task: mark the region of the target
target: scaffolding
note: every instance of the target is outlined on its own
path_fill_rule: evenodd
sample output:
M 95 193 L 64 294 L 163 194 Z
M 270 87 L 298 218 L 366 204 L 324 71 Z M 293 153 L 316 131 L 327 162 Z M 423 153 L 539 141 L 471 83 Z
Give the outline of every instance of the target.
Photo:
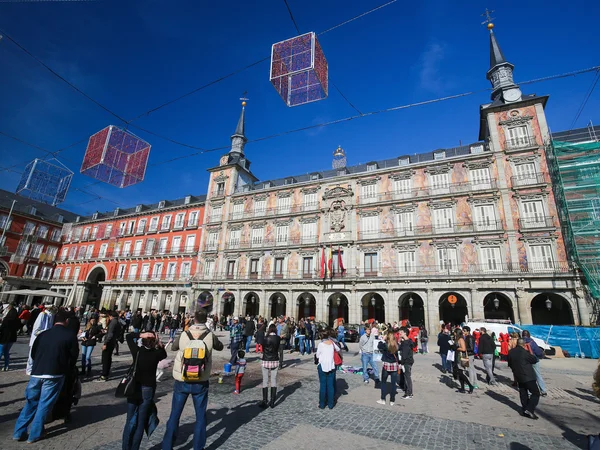
M 565 242 L 571 258 L 577 263 L 583 274 L 592 298 L 592 323 L 598 323 L 600 311 L 600 139 L 600 127 L 595 127 L 590 123 L 588 127 L 554 134 L 546 150 L 548 165 L 552 179 L 559 217 L 564 230 Z

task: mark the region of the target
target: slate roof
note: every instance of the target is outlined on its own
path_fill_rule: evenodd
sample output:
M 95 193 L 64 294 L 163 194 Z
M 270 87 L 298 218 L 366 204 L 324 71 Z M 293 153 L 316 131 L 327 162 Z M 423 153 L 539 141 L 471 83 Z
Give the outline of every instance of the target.
M 45 221 L 59 223 L 60 216 L 62 216 L 62 222 L 65 223 L 74 221 L 77 215 L 66 210 L 41 202 L 7 191 L 0 189 L 0 209 L 8 211 L 10 210 L 13 200 L 16 200 L 13 211 L 13 213 L 19 213 L 29 215 Z M 32 214 L 32 205 L 35 209 L 35 214 Z

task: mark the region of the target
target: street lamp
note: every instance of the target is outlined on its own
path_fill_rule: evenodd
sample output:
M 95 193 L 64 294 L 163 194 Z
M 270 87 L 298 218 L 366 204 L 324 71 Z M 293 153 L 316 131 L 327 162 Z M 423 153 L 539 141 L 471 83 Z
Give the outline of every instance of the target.
M 256 303 L 256 298 L 257 297 L 253 296 L 251 297 L 251 301 L 253 304 Z
M 498 310 L 499 308 L 500 301 L 499 300 L 496 295 L 493 301 L 495 309 Z
M 411 295 L 408 300 L 409 308 L 411 308 L 411 310 L 414 304 L 414 300 L 412 296 L 413 295 Z
M 281 299 L 283 298 L 279 296 L 278 298 L 277 296 L 277 302 L 278 304 L 282 304 L 283 299 Z
M 372 296 L 371 299 L 371 303 L 373 307 L 375 307 L 376 301 L 376 300 L 375 296 Z
M 552 307 L 552 302 L 550 298 L 548 296 L 545 302 L 546 308 L 550 311 Z
M 338 306 L 339 307 L 341 303 L 341 297 L 342 296 L 338 295 L 335 300 L 336 306 Z

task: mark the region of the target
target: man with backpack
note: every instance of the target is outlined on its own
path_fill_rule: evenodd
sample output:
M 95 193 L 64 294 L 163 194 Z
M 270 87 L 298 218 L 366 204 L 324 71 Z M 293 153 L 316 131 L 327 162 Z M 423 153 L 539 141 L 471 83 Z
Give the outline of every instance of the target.
M 544 352 L 531 337 L 529 330 L 524 330 L 522 334 L 524 342 L 524 347 L 528 352 L 536 357 L 537 361 L 536 363 L 532 365 L 535 372 L 537 384 L 538 384 L 541 397 L 547 395 L 546 386 L 541 374 L 539 361 L 544 357 Z
M 175 442 L 181 415 L 188 397 L 192 395 L 196 416 L 196 421 L 193 436 L 193 449 L 204 449 L 206 442 L 206 412 L 208 401 L 209 378 L 211 373 L 213 350 L 221 351 L 224 347 L 215 334 L 211 332 L 206 325 L 208 314 L 206 310 L 201 307 L 194 315 L 194 323 L 173 342 L 172 349 L 178 352 L 174 362 L 173 371 L 173 376 L 175 380 L 171 411 L 162 445 L 162 450 L 172 450 Z

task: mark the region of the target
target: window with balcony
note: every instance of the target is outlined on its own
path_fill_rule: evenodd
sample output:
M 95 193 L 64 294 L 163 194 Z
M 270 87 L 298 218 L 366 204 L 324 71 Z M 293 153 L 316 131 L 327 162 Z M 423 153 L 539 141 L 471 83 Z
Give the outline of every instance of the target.
M 254 206 L 254 216 L 257 217 L 265 215 L 266 211 L 266 199 L 262 199 L 260 200 L 256 200 Z
M 127 225 L 126 222 L 121 222 L 119 225 L 119 236 L 124 236 L 125 234 Z
M 56 228 L 52 230 L 51 236 L 51 240 L 57 242 L 60 240 L 61 234 L 61 230 L 57 228 Z M 2 228 L 1 224 L 0 227 L 1 228 Z M 1 217 L 0 220 L 1 222 Z
M 284 274 L 284 259 L 285 258 L 281 257 L 279 258 L 275 258 L 274 263 L 274 278 L 283 278 Z
M 539 182 L 537 177 L 535 165 L 532 161 L 528 163 L 518 164 L 515 165 L 515 174 L 513 178 L 513 184 L 516 186 L 521 186 L 535 184 Z
M 276 227 L 276 244 L 279 245 L 287 245 L 288 241 L 289 231 L 289 226 L 287 225 L 280 225 Z
M 26 222 L 24 227 L 23 234 L 26 235 L 33 235 L 35 231 L 35 224 L 32 222 Z
M 215 195 L 218 196 L 224 196 L 225 194 L 225 183 L 223 182 L 219 183 L 217 183 L 216 191 Z
M 99 258 L 105 258 L 107 254 L 108 246 L 108 244 L 103 244 L 100 246 L 99 253 Z
M 122 254 L 124 257 L 128 257 L 131 256 L 131 246 L 132 242 L 130 241 L 126 241 L 123 246 L 123 250 Z
M 166 278 L 168 281 L 172 281 L 175 279 L 177 270 L 177 263 L 175 262 L 172 262 L 168 263 L 167 268 Z
M 86 259 L 91 259 L 93 257 L 94 245 L 89 245 L 87 248 L 86 255 Z
M 140 278 L 141 281 L 147 281 L 150 273 L 150 264 L 143 264 L 142 267 Z
M 87 247 L 85 246 L 81 246 L 79 249 L 78 255 L 78 259 L 81 260 L 83 260 L 84 259 L 87 252 Z
M 521 228 L 535 228 L 544 227 L 546 223 L 544 213 L 543 206 L 543 202 L 540 200 L 536 200 L 532 201 L 526 201 L 522 202 L 523 217 L 521 220 Z
M 133 234 L 135 227 L 135 220 L 131 221 L 129 221 L 127 227 L 127 234 L 129 235 Z
M 35 258 L 39 258 L 42 253 L 43 249 L 44 246 L 41 244 L 32 244 L 30 253 L 30 257 Z
M 317 222 L 302 223 L 302 243 L 316 243 L 318 239 L 317 232 Z
M 361 190 L 360 203 L 369 203 L 377 201 L 377 185 L 374 183 L 361 186 Z
M 445 172 L 447 173 L 443 173 L 431 174 L 430 179 L 432 194 L 440 194 L 449 193 L 450 181 L 449 173 Z
M 158 229 L 159 217 L 153 217 L 150 219 L 149 232 L 156 232 Z
M 171 221 L 172 217 L 171 215 L 167 215 L 163 217 L 161 226 L 161 230 L 169 230 L 171 227 Z
M 257 258 L 250 260 L 249 277 L 254 279 L 258 278 L 259 262 L 260 260 Z
M 73 240 L 78 241 L 80 240 L 82 232 L 82 229 L 80 228 L 75 228 L 73 231 Z
M 303 278 L 312 278 L 313 274 L 313 258 L 311 257 L 304 257 L 303 259 L 302 272 Z
M 435 233 L 452 233 L 454 230 L 454 225 L 453 208 L 438 208 L 433 210 L 434 228 Z
M 29 264 L 31 265 L 27 265 L 25 270 L 24 277 L 29 278 L 33 278 L 35 277 L 37 273 L 38 267 L 37 265 Z
M 206 260 L 204 266 L 204 276 L 207 278 L 212 278 L 214 273 L 214 267 L 215 263 L 214 260 Z
M 126 267 L 127 266 L 123 264 L 119 266 L 117 274 L 117 280 L 119 281 L 123 281 L 125 277 Z
M 378 268 L 378 255 L 376 251 L 371 253 L 364 253 L 364 276 L 377 276 Z
M 278 197 L 277 200 L 277 214 L 286 214 L 290 213 L 291 209 L 291 196 L 288 196 L 284 197 Z
M 90 227 L 86 227 L 83 232 L 83 236 L 82 239 L 85 240 L 89 239 L 91 233 L 91 229 Z
M 241 230 L 237 229 L 239 230 L 230 230 L 229 247 L 230 249 L 234 249 L 239 248 L 240 244 Z
M 185 252 L 189 253 L 190 252 L 194 251 L 195 244 L 195 240 L 196 236 L 194 235 L 188 235 L 186 238 L 185 248 Z
M 160 280 L 162 276 L 163 268 L 163 263 L 155 263 L 153 268 L 152 277 L 153 280 Z
M 77 252 L 77 248 L 74 246 L 70 248 L 69 253 L 69 260 L 74 260 L 76 257 Z
M 496 214 L 495 207 L 492 203 L 487 205 L 478 205 L 474 207 L 475 213 L 475 230 L 480 231 L 494 230 L 497 229 L 496 222 Z
M 303 209 L 306 210 L 312 210 L 317 209 L 318 205 L 317 193 L 315 192 L 313 193 L 304 193 L 303 200 Z
M 178 254 L 180 250 L 181 246 L 181 236 L 174 236 L 172 240 L 171 249 L 171 253 L 176 254 Z
M 106 226 L 104 234 L 104 238 L 108 238 L 111 237 L 113 226 L 113 225 L 114 224 L 110 223 Z
M 404 212 L 398 212 L 396 215 L 396 230 L 398 236 L 410 236 L 414 235 L 414 213 L 411 211 L 406 211 Z
M 147 219 L 140 219 L 138 222 L 136 233 L 140 234 L 145 232 L 146 225 L 147 221 Z
M 59 280 L 62 272 L 62 267 L 61 269 L 60 267 L 55 269 L 53 277 L 54 280 Z
M 175 223 L 174 227 L 178 229 L 180 229 L 184 227 L 185 219 L 185 213 L 181 213 L 177 214 L 175 219 Z
M 262 227 L 260 228 L 253 228 L 252 230 L 251 239 L 251 243 L 252 247 L 258 247 L 262 246 L 263 240 L 263 235 L 264 231 Z
M 121 253 L 121 243 L 116 243 L 113 250 L 113 256 L 115 257 L 119 257 Z
M 138 265 L 131 265 L 129 270 L 128 279 L 130 281 L 135 281 L 137 274 Z
M 488 166 L 483 168 L 471 169 L 469 172 L 471 184 L 471 188 L 474 190 L 491 189 L 491 184 L 490 171 Z
M 46 250 L 46 254 L 47 262 L 53 262 L 56 258 L 58 252 L 58 248 L 56 247 L 48 246 Z
M 449 273 L 458 272 L 457 253 L 456 249 L 452 248 L 438 248 L 437 250 L 438 268 L 440 272 Z
M 500 248 L 498 247 L 483 247 L 480 252 L 481 258 L 482 267 L 483 271 L 488 272 L 498 272 L 502 270 L 502 264 Z
M 198 224 L 199 212 L 197 211 L 193 211 L 189 213 L 187 226 L 190 227 L 197 226 Z
M 396 198 L 405 198 L 410 196 L 412 188 L 412 182 L 411 178 L 406 178 L 402 179 L 395 179 L 393 185 L 394 193 Z
M 243 217 L 243 212 L 244 204 L 240 202 L 241 203 L 234 203 L 233 205 L 232 214 L 232 218 L 233 220 L 240 219 Z
M 168 238 L 163 238 L 159 240 L 158 253 L 159 255 L 163 255 L 167 252 Z
M 227 271 L 226 275 L 228 279 L 233 279 L 235 276 L 235 260 L 231 260 L 227 261 Z
M 402 251 L 398 253 L 399 258 L 399 262 L 398 266 L 399 270 L 399 273 L 404 275 L 409 274 L 415 274 L 416 272 L 415 255 L 415 251 Z
M 139 240 L 135 241 L 133 252 L 133 256 L 141 256 L 143 251 L 143 242 L 142 240 Z
M 41 280 L 49 280 L 52 274 L 52 268 L 47 266 L 45 266 L 41 268 L 40 277 Z
M 181 268 L 180 274 L 181 278 L 185 280 L 189 278 L 191 274 L 191 262 L 183 262 Z
M 530 145 L 531 140 L 529 135 L 529 131 L 527 125 L 518 126 L 507 128 L 507 137 L 506 144 L 509 149 L 526 147 Z
M 213 206 L 210 218 L 210 222 L 217 222 L 221 221 L 222 217 L 222 206 Z
M 68 266 L 65 270 L 64 277 L 64 281 L 69 280 L 71 273 L 71 268 L 69 267 Z
M 219 233 L 212 231 L 214 232 L 209 232 L 207 242 L 207 251 L 213 251 L 217 250 L 218 246 L 218 237 Z
M 95 240 L 97 238 L 98 232 L 98 226 L 94 226 L 92 229 L 91 238 Z
M 81 269 L 80 267 L 77 267 L 74 269 L 73 278 L 74 281 L 78 281 Z
M 378 237 L 379 229 L 379 215 L 370 215 L 368 216 L 361 216 L 361 230 L 360 235 L 361 239 L 373 239 Z
M 529 268 L 535 271 L 552 270 L 554 267 L 554 260 L 553 255 L 552 248 L 550 244 L 544 244 L 540 245 L 530 245 L 529 248 Z
M 0 215 L 0 229 L 5 229 L 9 230 L 12 223 L 12 218 L 9 219 L 8 215 L 2 214 L 4 215 Z
M 43 239 L 46 239 L 48 234 L 49 228 L 48 226 L 44 225 L 39 225 L 36 234 L 37 236 Z

